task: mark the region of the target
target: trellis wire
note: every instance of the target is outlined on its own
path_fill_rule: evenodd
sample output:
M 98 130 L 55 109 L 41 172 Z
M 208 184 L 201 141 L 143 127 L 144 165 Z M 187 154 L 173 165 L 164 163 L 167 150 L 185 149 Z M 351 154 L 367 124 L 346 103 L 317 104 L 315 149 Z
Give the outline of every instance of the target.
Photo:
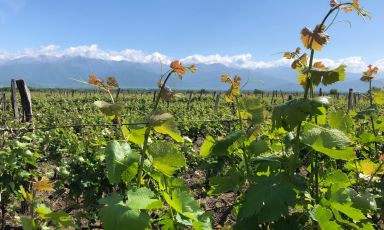
M 149 123 L 147 122 L 139 122 L 137 123 L 132 123 L 116 124 L 110 123 L 112 124 L 78 124 L 66 125 L 56 126 L 44 127 L 24 128 L 0 128 L 0 132 L 16 132 L 24 131 L 45 130 L 61 129 L 70 128 L 91 127 L 105 127 L 122 125 L 129 126 L 142 125 L 146 125 Z M 241 120 L 239 119 L 222 119 L 220 120 L 196 120 L 178 121 L 178 123 L 199 123 L 218 122 L 233 122 Z

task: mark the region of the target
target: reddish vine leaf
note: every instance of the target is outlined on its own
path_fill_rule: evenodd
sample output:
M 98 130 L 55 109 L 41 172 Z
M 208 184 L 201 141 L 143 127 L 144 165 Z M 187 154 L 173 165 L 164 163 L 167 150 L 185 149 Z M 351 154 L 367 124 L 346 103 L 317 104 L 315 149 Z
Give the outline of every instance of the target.
M 119 86 L 118 82 L 116 81 L 115 77 L 111 76 L 107 78 L 107 85 L 113 88 L 118 88 Z
M 172 61 L 170 65 L 170 68 L 177 74 L 180 79 L 182 79 L 182 75 L 186 74 L 187 72 L 187 68 L 184 66 L 183 66 L 181 62 L 177 60 L 173 61 Z
M 311 76 L 312 83 L 314 86 L 318 86 L 321 82 L 324 86 L 330 85 L 336 82 L 343 81 L 345 80 L 345 76 L 346 76 L 345 70 L 346 66 L 341 64 L 338 68 L 331 70 L 312 69 L 309 74 L 310 78 Z M 302 74 L 298 75 L 298 80 L 299 84 L 305 87 L 307 83 L 306 79 L 306 75 Z
M 237 75 L 236 74 L 232 80 L 228 75 L 222 75 L 221 77 L 221 81 L 225 83 L 229 83 L 231 85 L 230 89 L 226 92 L 225 96 L 225 100 L 228 102 L 233 102 L 234 98 L 240 95 L 240 89 L 241 81 L 241 77 Z
M 319 62 L 315 62 L 313 65 L 313 68 L 316 69 L 323 70 L 327 70 L 328 69 L 321 61 L 317 61 Z
M 313 31 L 306 27 L 302 29 L 301 34 L 301 39 L 303 44 L 305 48 L 320 51 L 327 42 L 328 42 L 329 38 L 328 34 L 324 32 L 325 26 L 323 26 L 317 25 L 314 31 Z
M 47 177 L 43 176 L 40 181 L 37 181 L 33 183 L 33 189 L 36 191 L 55 191 L 54 187 L 53 189 L 53 184 L 51 183 Z
M 368 82 L 370 81 L 378 74 L 379 68 L 375 66 L 369 65 L 368 66 L 368 70 L 363 72 L 363 76 L 359 79 L 364 82 Z
M 298 58 L 294 61 L 293 62 L 291 66 L 293 70 L 294 69 L 300 72 L 301 72 L 306 68 L 307 64 L 307 54 L 304 54 Z
M 283 57 L 287 59 L 293 59 L 299 55 L 300 55 L 301 51 L 301 48 L 299 47 L 298 46 L 294 52 L 291 52 L 287 51 L 289 52 L 284 52 L 284 53 Z

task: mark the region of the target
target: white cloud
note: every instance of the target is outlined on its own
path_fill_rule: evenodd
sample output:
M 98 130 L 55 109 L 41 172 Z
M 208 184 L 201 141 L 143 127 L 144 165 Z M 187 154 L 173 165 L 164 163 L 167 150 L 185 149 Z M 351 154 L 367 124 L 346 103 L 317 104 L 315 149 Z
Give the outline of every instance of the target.
M 130 49 L 126 49 L 119 51 L 109 51 L 101 49 L 95 44 L 89 45 L 75 46 L 67 48 L 62 48 L 56 45 L 51 44 L 37 49 L 26 49 L 20 52 L 9 52 L 5 50 L 0 50 L 0 60 L 4 61 L 8 60 L 12 60 L 25 57 L 34 58 L 41 56 L 46 56 L 60 58 L 69 56 L 70 57 L 78 56 L 113 61 L 125 61 L 141 63 L 151 63 L 160 62 L 168 64 L 175 58 L 173 58 L 157 52 L 148 54 L 140 50 Z M 181 58 L 181 62 L 188 64 L 222 64 L 229 67 L 252 69 L 264 69 L 278 67 L 290 66 L 292 61 L 283 58 L 270 61 L 255 61 L 250 53 L 230 56 L 217 54 L 209 55 L 203 55 L 197 54 Z M 366 70 L 368 64 L 361 57 L 355 56 L 336 60 L 327 58 L 315 60 L 316 61 L 321 61 L 327 66 L 331 68 L 335 68 L 341 64 L 347 65 L 347 72 L 360 73 Z M 380 69 L 384 69 L 384 58 L 371 64 L 378 66 Z
M 366 64 L 362 58 L 363 57 L 353 56 L 354 57 L 349 57 L 337 60 L 327 59 L 329 58 L 316 60 L 317 61 L 321 61 L 327 66 L 331 68 L 335 68 L 342 64 L 346 65 L 347 67 L 347 71 L 353 73 L 361 73 L 361 72 L 366 70 L 368 65 L 367 62 Z
M 189 56 L 185 58 L 181 59 L 181 61 L 186 63 L 205 64 L 222 64 L 229 67 L 234 67 L 251 69 L 268 68 L 286 66 L 290 64 L 290 60 L 281 59 L 274 61 L 267 62 L 263 61 L 252 61 L 252 54 L 245 54 L 230 56 L 222 56 L 218 54 L 205 56 L 204 55 L 194 54 L 196 55 Z
M 127 49 L 120 51 L 107 51 L 99 48 L 95 43 L 91 45 L 75 46 L 74 47 L 64 48 L 54 45 L 50 45 L 44 46 L 39 49 L 25 49 L 24 51 L 12 53 L 2 50 L 0 50 L 0 60 L 12 60 L 27 57 L 31 58 L 35 58 L 41 56 L 47 56 L 59 58 L 64 57 L 73 57 L 78 56 L 105 60 L 118 61 L 125 61 L 145 63 L 153 62 L 157 62 L 161 61 L 165 63 L 170 63 L 171 60 L 165 55 L 157 52 L 150 54 L 145 54 L 143 51 L 131 49 Z

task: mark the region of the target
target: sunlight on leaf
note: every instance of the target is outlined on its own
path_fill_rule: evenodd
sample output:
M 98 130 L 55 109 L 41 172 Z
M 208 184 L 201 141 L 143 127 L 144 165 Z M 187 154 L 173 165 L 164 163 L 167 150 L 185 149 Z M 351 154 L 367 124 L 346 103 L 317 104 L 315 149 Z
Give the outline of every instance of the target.
M 54 190 L 53 185 L 46 176 L 43 176 L 40 181 L 37 181 L 33 183 L 33 189 L 36 191 L 55 191 L 55 188 Z
M 314 50 L 321 51 L 321 50 L 325 44 L 327 44 L 329 37 L 324 31 L 325 27 L 323 26 L 317 25 L 314 31 L 313 31 L 306 27 L 301 31 L 301 39 L 303 44 L 305 48 Z

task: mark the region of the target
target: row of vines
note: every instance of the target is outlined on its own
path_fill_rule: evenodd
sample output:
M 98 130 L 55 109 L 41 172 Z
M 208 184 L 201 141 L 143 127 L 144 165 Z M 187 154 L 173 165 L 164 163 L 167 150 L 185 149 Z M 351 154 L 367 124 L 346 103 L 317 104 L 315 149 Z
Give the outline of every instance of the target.
M 213 110 L 214 99 L 207 96 L 185 108 L 185 95 L 176 93 L 166 85 L 170 78 L 190 77 L 198 71 L 195 65 L 186 66 L 175 60 L 158 81 L 159 93 L 129 98 L 123 96 L 116 100 L 113 91 L 120 86 L 114 77 L 104 79 L 91 75 L 86 83 L 103 92 L 86 98 L 80 95 L 49 97 L 43 93 L 33 93 L 35 116 L 31 126 L 7 119 L 6 112 L 0 113 L 2 125 L 8 127 L 0 132 L 0 192 L 1 230 L 20 225 L 24 229 L 96 228 L 111 229 L 312 229 L 384 229 L 384 153 L 384 119 L 382 115 L 384 102 L 384 91 L 372 88 L 372 83 L 379 70 L 371 65 L 362 75 L 362 84 L 367 83 L 367 92 L 358 106 L 348 111 L 345 102 L 323 96 L 317 97 L 314 92 L 319 85 L 329 86 L 346 78 L 346 65 L 331 69 L 315 59 L 315 53 L 322 50 L 330 38 L 326 32 L 334 23 L 340 12 L 354 12 L 364 18 L 370 17 L 357 1 L 341 3 L 332 0 L 330 10 L 314 29 L 304 28 L 301 32 L 302 48 L 282 53 L 285 58 L 292 60 L 292 68 L 298 72 L 298 83 L 303 86 L 304 93 L 278 105 L 270 105 L 270 99 L 257 95 L 243 95 L 241 76 L 222 75 L 220 81 L 230 86 L 217 110 Z M 106 124 L 110 125 L 85 127 L 80 124 Z M 59 126 L 51 129 L 37 128 L 52 125 Z M 64 127 L 71 124 L 79 126 Z

